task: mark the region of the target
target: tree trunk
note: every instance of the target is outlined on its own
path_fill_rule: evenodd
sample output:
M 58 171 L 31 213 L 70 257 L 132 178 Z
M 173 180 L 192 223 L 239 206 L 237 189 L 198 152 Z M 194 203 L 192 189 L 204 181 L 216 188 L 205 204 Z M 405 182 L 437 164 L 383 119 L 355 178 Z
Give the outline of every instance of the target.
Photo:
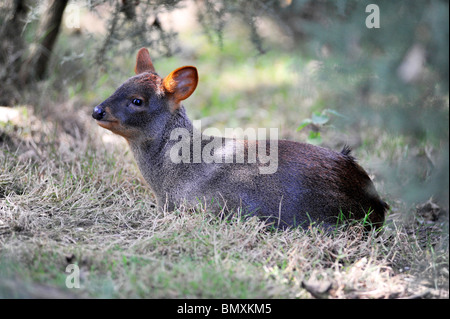
M 2 10 L 0 19 L 2 23 L 0 26 L 0 84 L 0 105 L 12 105 L 20 99 L 20 94 L 16 89 L 19 71 L 22 64 L 21 59 L 23 54 L 25 45 L 22 37 L 18 36 L 22 31 L 24 27 L 26 17 L 28 12 L 28 8 L 24 0 L 15 0 L 6 3 L 5 7 Z
M 22 66 L 20 72 L 22 82 L 25 84 L 29 83 L 34 80 L 41 80 L 45 77 L 48 64 L 50 59 L 54 44 L 55 44 L 62 20 L 63 13 L 68 2 L 68 0 L 50 0 L 47 8 L 40 20 L 39 26 L 31 52 L 29 56 Z

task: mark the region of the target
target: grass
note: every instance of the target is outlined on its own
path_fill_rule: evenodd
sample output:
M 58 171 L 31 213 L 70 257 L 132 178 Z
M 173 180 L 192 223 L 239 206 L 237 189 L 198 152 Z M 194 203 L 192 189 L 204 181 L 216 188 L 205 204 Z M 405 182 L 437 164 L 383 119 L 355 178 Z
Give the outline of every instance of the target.
M 238 216 L 223 220 L 203 209 L 194 213 L 182 207 L 173 212 L 157 212 L 153 195 L 146 185 L 124 140 L 98 127 L 89 116 L 93 106 L 108 96 L 120 83 L 113 80 L 133 75 L 131 69 L 125 75 L 97 76 L 100 80 L 90 90 L 76 83 L 63 92 L 53 91 L 49 83 L 44 84 L 45 94 L 36 99 L 36 105 L 22 106 L 16 117 L 0 122 L 0 297 L 7 298 L 285 298 L 448 298 L 448 221 L 441 219 L 431 222 L 419 217 L 415 208 L 384 190 L 382 168 L 386 164 L 411 160 L 417 147 L 401 136 L 395 137 L 372 128 L 357 128 L 344 131 L 324 130 L 322 136 L 327 146 L 337 149 L 357 136 L 361 141 L 349 144 L 359 145 L 356 156 L 373 176 L 378 190 L 393 208 L 382 232 L 366 234 L 361 223 L 326 234 L 319 228 L 274 231 L 255 218 L 243 221 Z M 187 111 L 193 119 L 208 117 L 207 126 L 224 127 L 280 127 L 280 138 L 306 140 L 307 132 L 294 133 L 302 119 L 329 106 L 327 93 L 318 93 L 314 75 L 314 63 L 299 60 L 294 63 L 291 54 L 279 52 L 259 58 L 246 58 L 250 54 L 239 41 L 225 41 L 222 51 L 197 39 L 198 55 L 194 62 L 175 58 L 154 61 L 162 76 L 184 64 L 196 64 L 200 72 L 200 83 L 196 93 L 186 102 Z M 66 288 L 66 267 L 71 264 L 79 266 L 81 289 Z M 289 72 L 293 64 L 299 67 L 298 73 Z
M 0 241 L 0 296 L 5 297 L 59 297 L 146 298 L 350 298 L 371 298 L 448 297 L 448 234 L 435 227 L 418 227 L 416 219 L 407 223 L 390 218 L 382 233 L 365 235 L 360 224 L 328 234 L 315 227 L 309 230 L 271 231 L 258 219 L 242 220 L 237 217 L 230 220 L 223 220 L 205 211 L 193 213 L 182 208 L 174 212 L 159 213 L 155 210 L 151 193 L 144 184 L 123 140 L 106 147 L 100 136 L 106 133 L 95 127 L 86 116 L 83 130 L 89 133 L 80 138 L 52 121 L 41 120 L 39 130 L 33 123 L 40 122 L 30 113 L 18 124 L 2 123 L 2 152 L 0 156 Z M 65 286 L 66 266 L 76 263 L 80 269 L 81 289 L 70 289 Z

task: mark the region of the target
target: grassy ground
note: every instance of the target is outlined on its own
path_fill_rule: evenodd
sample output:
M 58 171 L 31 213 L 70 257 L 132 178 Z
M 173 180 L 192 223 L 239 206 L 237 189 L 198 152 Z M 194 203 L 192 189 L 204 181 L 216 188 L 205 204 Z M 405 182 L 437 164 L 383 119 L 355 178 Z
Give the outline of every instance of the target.
M 382 233 L 365 236 L 358 225 L 326 235 L 317 227 L 310 230 L 269 231 L 259 220 L 222 220 L 206 211 L 193 213 L 183 209 L 159 214 L 155 209 L 153 195 L 145 185 L 125 141 L 96 126 L 90 115 L 93 106 L 112 93 L 115 87 L 132 74 L 132 59 L 123 63 L 131 67 L 118 83 L 106 78 L 91 89 L 72 86 L 59 99 L 41 98 L 36 104 L 6 110 L 10 119 L 0 121 L 0 297 L 192 298 L 448 298 L 448 222 L 439 218 L 436 222 L 417 213 L 415 208 L 386 193 L 379 167 L 383 161 L 395 161 L 404 156 L 405 141 L 371 129 L 323 132 L 324 145 L 338 149 L 345 143 L 356 145 L 355 154 L 372 176 L 380 193 L 393 206 Z M 307 132 L 294 132 L 302 119 L 324 106 L 326 99 L 312 81 L 315 64 L 280 52 L 250 59 L 238 42 L 226 41 L 223 51 L 198 39 L 196 58 L 163 59 L 154 63 L 162 75 L 181 65 L 194 63 L 199 67 L 201 81 L 196 93 L 185 103 L 192 118 L 203 118 L 209 127 L 279 127 L 283 139 L 306 140 Z M 66 287 L 67 266 L 75 263 L 80 269 L 80 289 Z M 293 64 L 301 66 L 297 74 L 290 71 Z M 429 203 L 428 213 L 438 208 Z M 44 85 L 43 90 L 53 91 Z
M 91 124 L 85 125 L 90 134 L 77 136 L 76 131 L 69 133 L 52 122 L 41 122 L 35 129 L 37 119 L 29 115 L 20 125 L 2 124 L 3 151 L 1 155 L 0 216 L 1 255 L 0 264 L 0 296 L 7 297 L 63 296 L 68 297 L 224 298 L 308 298 L 313 297 L 348 298 L 448 297 L 448 237 L 436 227 L 419 227 L 416 221 L 400 222 L 391 217 L 382 235 L 364 236 L 359 227 L 325 235 L 318 229 L 277 232 L 269 231 L 257 219 L 224 221 L 206 212 L 191 213 L 182 209 L 175 212 L 156 213 L 151 194 L 144 184 L 125 145 L 121 141 L 107 147 L 101 142 L 101 132 Z M 80 267 L 81 289 L 66 289 L 66 266 L 74 263 Z

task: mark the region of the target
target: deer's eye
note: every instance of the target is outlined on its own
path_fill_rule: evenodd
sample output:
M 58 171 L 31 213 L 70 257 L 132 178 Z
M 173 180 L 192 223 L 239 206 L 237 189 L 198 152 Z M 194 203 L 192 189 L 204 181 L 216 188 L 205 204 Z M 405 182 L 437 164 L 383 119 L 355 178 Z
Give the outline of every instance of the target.
M 143 102 L 141 99 L 136 99 L 136 98 L 132 100 L 132 103 L 137 106 L 141 106 Z

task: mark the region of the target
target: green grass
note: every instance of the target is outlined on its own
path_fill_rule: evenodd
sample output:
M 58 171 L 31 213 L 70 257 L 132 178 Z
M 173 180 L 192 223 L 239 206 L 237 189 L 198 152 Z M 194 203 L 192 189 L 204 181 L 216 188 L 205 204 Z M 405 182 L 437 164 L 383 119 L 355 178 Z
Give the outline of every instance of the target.
M 124 142 L 120 140 L 106 148 L 100 137 L 102 132 L 86 119 L 85 130 L 89 133 L 80 140 L 61 129 L 52 135 L 54 123 L 41 120 L 39 130 L 30 124 L 38 119 L 30 114 L 20 125 L 32 127 L 30 131 L 18 129 L 19 125 L 7 124 L 2 126 L 2 134 L 11 137 L 11 145 L 2 149 L 0 164 L 1 190 L 1 209 L 0 294 L 4 297 L 31 297 L 172 298 L 311 298 L 317 285 L 332 286 L 323 296 L 329 298 L 393 298 L 421 295 L 429 297 L 448 297 L 445 288 L 448 282 L 445 272 L 448 267 L 448 235 L 437 228 L 418 227 L 414 222 L 402 223 L 390 218 L 381 235 L 363 233 L 361 224 L 328 234 L 317 228 L 309 230 L 272 231 L 255 218 L 244 220 L 237 217 L 223 220 L 206 211 L 191 212 L 181 208 L 174 212 L 158 213 L 153 206 L 152 194 L 143 183 Z M 80 267 L 81 289 L 70 289 L 65 286 L 66 268 L 72 262 Z M 47 143 L 39 144 L 39 155 L 25 157 L 32 142 L 45 138 Z

